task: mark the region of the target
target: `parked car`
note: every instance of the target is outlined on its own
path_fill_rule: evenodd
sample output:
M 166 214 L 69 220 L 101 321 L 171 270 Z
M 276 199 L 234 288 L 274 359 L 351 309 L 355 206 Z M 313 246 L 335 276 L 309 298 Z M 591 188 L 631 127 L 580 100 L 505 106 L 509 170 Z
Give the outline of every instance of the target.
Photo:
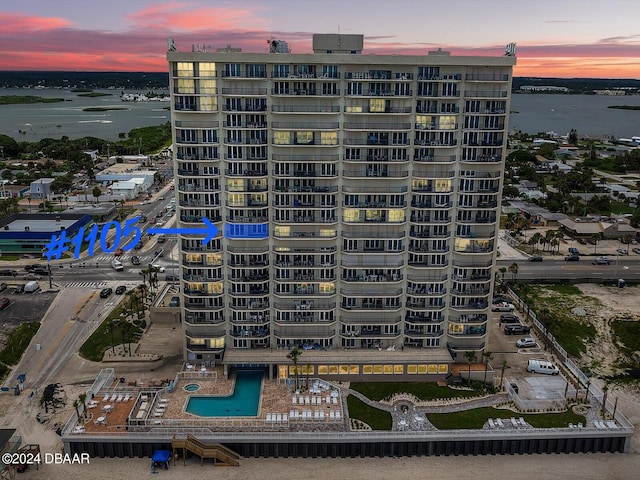
M 106 298 L 110 296 L 113 292 L 113 289 L 111 288 L 105 288 L 101 290 L 100 295 L 101 298 Z
M 508 302 L 509 300 L 509 298 L 503 295 L 495 295 L 492 300 L 492 304 L 494 304 L 504 302 Z
M 132 264 L 135 265 L 140 265 L 141 261 L 139 257 L 137 256 L 132 256 L 131 259 Z
M 155 269 L 157 272 L 164 273 L 166 268 L 158 264 L 154 264 L 150 266 Z
M 612 262 L 611 261 L 609 258 L 605 257 L 597 257 L 592 263 L 592 264 L 597 265 L 608 265 Z
M 534 338 L 530 337 L 525 337 L 520 339 L 516 341 L 516 346 L 520 348 L 530 348 L 538 346 Z
M 514 335 L 529 334 L 530 332 L 530 327 L 524 325 L 518 324 L 514 325 L 506 325 L 504 328 L 504 333 L 507 335 Z
M 633 248 L 632 251 L 637 254 L 640 254 L 640 248 Z
M 492 307 L 492 311 L 497 312 L 512 312 L 515 308 L 513 304 L 505 302 L 499 302 L 501 303 L 493 304 Z
M 17 285 L 14 290 L 13 293 L 16 294 L 20 294 L 24 293 L 25 287 L 25 285 Z
M 583 238 L 578 238 L 577 240 L 579 244 L 586 245 L 587 243 L 587 241 Z
M 579 261 L 580 259 L 581 258 L 577 255 L 572 254 L 565 256 L 564 260 L 567 261 Z
M 123 294 L 126 290 L 126 286 L 122 285 L 119 285 L 115 290 L 115 294 L 119 295 Z
M 34 269 L 29 273 L 37 274 L 35 275 L 47 276 L 49 275 L 49 271 L 47 268 L 39 267 Z
M 8 287 L 6 282 L 0 282 L 0 292 L 1 292 L 7 289 Z
M 618 255 L 628 255 L 628 253 L 626 249 L 617 249 L 616 251 Z
M 0 311 L 3 310 L 7 309 L 10 305 L 10 299 L 6 297 L 2 297 L 1 299 L 0 297 Z
M 41 278 L 41 276 L 37 275 L 34 273 L 29 273 L 23 276 L 24 281 L 25 280 L 40 280 Z
M 18 272 L 15 270 L 6 269 L 0 271 L 0 276 L 12 276 L 14 277 L 18 275 Z
M 528 261 L 531 262 L 541 262 L 543 261 L 543 257 L 541 256 L 531 256 L 533 257 L 529 257 Z
M 575 255 L 579 255 L 580 253 L 578 249 L 574 247 L 570 247 L 568 250 L 568 253 L 571 254 Z
M 508 313 L 500 315 L 500 322 L 503 323 L 519 323 L 519 317 L 512 313 Z

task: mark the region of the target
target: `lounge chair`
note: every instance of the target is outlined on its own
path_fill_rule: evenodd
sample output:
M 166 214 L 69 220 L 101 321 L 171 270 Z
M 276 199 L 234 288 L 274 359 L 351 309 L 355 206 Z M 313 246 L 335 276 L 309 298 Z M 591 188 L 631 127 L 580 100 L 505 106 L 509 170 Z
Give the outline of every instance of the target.
M 286 414 L 282 414 L 282 423 L 288 423 L 288 415 Z
M 314 420 L 318 421 L 320 418 L 320 412 L 317 410 L 315 410 L 314 413 Z
M 341 412 L 336 410 L 335 415 L 336 420 L 340 420 L 341 418 Z
M 321 410 L 319 413 L 319 418 L 321 421 L 325 420 L 325 412 Z
M 335 397 L 332 397 L 332 401 L 333 405 L 338 405 L 338 401 L 337 397 L 333 396 Z
M 311 397 L 311 405 L 314 405 L 315 407 L 316 403 L 316 397 Z
M 523 417 L 520 417 L 519 420 L 520 426 L 525 427 L 527 426 L 527 424 Z
M 266 423 L 271 423 L 272 418 L 270 413 L 269 412 L 266 416 Z
M 513 417 L 511 417 L 511 420 L 512 426 L 517 427 L 519 426 L 519 422 Z
M 490 429 L 491 427 L 491 429 L 495 428 L 495 424 L 493 420 L 494 419 L 489 418 L 488 421 L 488 425 Z
M 501 428 L 505 427 L 504 426 L 504 424 L 502 420 L 503 419 L 497 418 L 495 421 L 497 425 Z
M 325 398 L 325 402 L 328 406 L 329 405 L 331 404 L 331 396 L 329 395 L 328 394 Z
M 292 405 L 297 405 L 297 397 L 294 395 L 292 398 Z
M 329 420 L 335 420 L 335 411 L 331 410 L 329 413 Z
M 281 422 L 282 424 L 282 416 L 279 412 L 277 415 L 276 413 L 276 423 L 280 424 Z
M 116 393 L 114 393 L 111 398 L 111 402 L 115 402 L 118 396 L 118 394 Z
M 310 397 L 308 396 L 306 396 L 305 399 L 305 405 L 310 405 L 311 403 Z
M 131 394 L 126 394 L 123 399 L 124 402 L 128 402 L 131 398 Z
M 611 429 L 617 429 L 618 427 L 615 421 L 609 420 L 607 421 L 606 422 L 606 426 Z
M 122 395 L 124 394 L 119 394 L 116 400 L 118 402 L 122 402 L 124 396 Z
M 104 402 L 108 402 L 110 398 L 110 394 L 105 394 L 105 396 L 104 396 L 102 401 Z

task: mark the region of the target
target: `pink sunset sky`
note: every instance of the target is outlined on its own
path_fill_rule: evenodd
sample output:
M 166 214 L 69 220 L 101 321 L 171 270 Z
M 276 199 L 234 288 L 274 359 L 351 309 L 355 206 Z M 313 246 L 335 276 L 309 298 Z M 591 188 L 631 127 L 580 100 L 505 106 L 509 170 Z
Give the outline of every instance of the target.
M 167 37 L 174 38 L 179 51 L 190 51 L 193 44 L 207 45 L 214 49 L 230 45 L 251 52 L 266 52 L 268 38 L 286 40 L 294 53 L 310 53 L 312 33 L 356 33 L 365 35 L 365 54 L 426 54 L 430 49 L 443 48 L 455 55 L 503 55 L 505 44 L 516 41 L 518 62 L 514 76 L 562 77 L 640 78 L 640 3 L 636 0 L 537 0 L 533 2 L 497 0 L 384 0 L 239 0 L 233 1 L 211 0 L 93 0 L 5 0 L 0 5 L 0 70 L 117 71 L 167 71 L 166 55 Z

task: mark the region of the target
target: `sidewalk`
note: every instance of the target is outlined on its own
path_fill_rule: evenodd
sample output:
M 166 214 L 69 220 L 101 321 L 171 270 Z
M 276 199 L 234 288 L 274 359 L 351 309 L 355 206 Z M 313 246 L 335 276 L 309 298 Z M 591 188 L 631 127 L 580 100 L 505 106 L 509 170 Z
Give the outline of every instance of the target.
M 500 231 L 498 237 L 498 254 L 499 252 L 498 260 L 524 260 L 528 259 L 528 256 L 520 251 L 511 246 L 504 240 L 503 235 L 504 231 Z

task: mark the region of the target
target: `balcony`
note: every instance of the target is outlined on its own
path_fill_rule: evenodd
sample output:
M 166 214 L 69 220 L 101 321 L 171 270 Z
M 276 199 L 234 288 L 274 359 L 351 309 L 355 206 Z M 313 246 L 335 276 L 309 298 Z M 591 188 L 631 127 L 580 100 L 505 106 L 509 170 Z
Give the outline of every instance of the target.
M 508 98 L 508 91 L 480 90 L 467 90 L 464 92 L 464 96 L 470 98 Z
M 302 113 L 300 114 L 309 113 L 318 113 L 322 114 L 339 113 L 340 111 L 340 105 L 314 105 L 310 106 L 306 105 L 279 105 L 275 104 L 277 105 L 272 105 L 271 110 L 274 113 Z
M 344 106 L 344 113 L 349 114 L 375 114 L 379 113 L 388 114 L 407 114 L 412 113 L 412 106 L 389 106 L 382 109 L 378 109 L 376 108 L 372 109 L 367 105 L 358 105 L 354 106 Z
M 332 310 L 336 308 L 336 302 L 329 303 L 317 302 L 312 300 L 302 301 L 298 300 L 290 303 L 276 302 L 274 304 L 275 309 L 283 311 L 323 311 Z
M 263 338 L 269 336 L 270 332 L 268 327 L 257 327 L 259 328 L 244 327 L 240 328 L 234 327 L 231 332 L 230 335 L 235 338 Z
M 428 338 L 441 337 L 444 333 L 444 329 L 439 329 L 434 331 L 427 327 L 425 328 L 418 328 L 412 327 L 414 328 L 405 328 L 404 334 L 409 337 L 416 338 Z
M 393 311 L 398 310 L 402 308 L 402 303 L 400 302 L 394 305 L 386 305 L 381 301 L 377 301 L 369 303 L 365 303 L 365 302 L 353 304 L 349 304 L 343 301 L 340 306 L 341 309 L 351 311 L 363 310 L 368 311 L 372 310 L 385 311 Z
M 416 153 L 413 157 L 413 161 L 424 163 L 451 163 L 456 161 L 456 155 L 427 155 Z
M 245 303 L 238 304 L 234 305 L 231 301 L 228 305 L 230 309 L 235 310 L 263 310 L 269 308 L 269 304 L 268 300 L 264 300 L 260 301 L 256 300 L 257 301 L 252 301 Z
M 373 275 L 375 274 L 359 274 L 356 276 L 347 276 L 343 275 L 341 279 L 343 282 L 352 283 L 389 283 L 398 282 L 403 280 L 403 275 L 399 274 Z
M 503 161 L 501 155 L 479 155 L 470 157 L 463 155 L 460 162 L 473 163 L 499 163 Z
M 347 178 L 408 178 L 409 172 L 405 170 L 401 170 L 395 171 L 391 169 L 383 169 L 367 168 L 369 169 L 349 170 L 343 170 L 342 175 Z
M 256 177 L 267 176 L 269 172 L 265 169 L 263 170 L 249 169 L 245 169 L 240 172 L 233 170 L 225 169 L 225 175 L 235 177 Z
M 253 87 L 249 88 L 233 87 L 223 87 L 222 90 L 222 96 L 231 96 L 235 95 L 246 96 L 267 96 L 267 88 Z

